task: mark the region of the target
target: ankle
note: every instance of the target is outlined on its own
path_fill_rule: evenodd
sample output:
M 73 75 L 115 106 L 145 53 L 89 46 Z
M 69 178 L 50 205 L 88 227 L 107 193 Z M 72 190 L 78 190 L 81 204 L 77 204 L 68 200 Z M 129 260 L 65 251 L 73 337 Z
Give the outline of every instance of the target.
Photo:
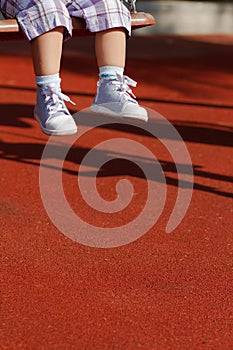
M 114 79 L 119 75 L 123 76 L 124 70 L 124 68 L 116 66 L 103 66 L 99 67 L 99 75 L 100 79 Z
M 59 73 L 57 73 L 57 74 L 41 76 L 36 76 L 36 85 L 40 88 L 44 88 L 49 85 L 53 85 L 55 87 L 60 88 L 60 84 L 61 80 L 59 76 Z

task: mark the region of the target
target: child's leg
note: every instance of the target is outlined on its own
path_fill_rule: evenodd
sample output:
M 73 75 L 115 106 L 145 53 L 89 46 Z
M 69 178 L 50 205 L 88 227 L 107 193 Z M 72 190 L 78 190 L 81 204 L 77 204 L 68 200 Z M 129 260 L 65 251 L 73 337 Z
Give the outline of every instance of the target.
M 42 1 L 33 0 L 27 1 L 1 0 L 1 9 L 8 18 L 16 18 L 21 28 L 31 43 L 32 55 L 37 87 L 37 99 L 34 111 L 34 115 L 40 124 L 42 130 L 48 134 L 59 135 L 72 134 L 77 131 L 77 127 L 64 102 L 69 101 L 68 97 L 61 93 L 59 73 L 63 39 L 71 37 L 72 33 L 72 22 L 66 6 L 68 2 L 64 0 Z
M 91 107 L 91 110 L 98 113 L 103 113 L 118 117 L 128 117 L 132 119 L 147 121 L 147 113 L 145 109 L 139 106 L 134 98 L 129 85 L 135 86 L 136 82 L 129 78 L 123 75 L 125 63 L 126 49 L 126 32 L 130 37 L 131 29 L 131 22 L 130 13 L 120 0 L 94 0 L 72 0 L 67 7 L 71 16 L 85 18 L 87 29 L 96 34 L 95 46 L 96 50 L 97 61 L 100 71 L 100 79 L 98 83 L 97 93 L 94 102 Z
M 72 117 L 66 107 L 64 101 L 70 101 L 68 97 L 61 93 L 59 72 L 60 68 L 60 63 L 62 51 L 63 33 L 63 27 L 58 27 L 39 36 L 31 41 L 32 56 L 37 86 L 37 100 L 34 112 L 34 116 L 40 124 L 42 131 L 48 134 L 57 135 L 67 135 L 75 133 L 77 129 L 76 125 Z
M 124 68 L 125 64 L 126 54 L 126 36 L 124 27 L 117 29 L 112 29 L 103 31 L 96 33 L 95 42 L 95 48 L 98 66 L 100 67 L 105 66 L 115 66 L 119 67 Z
M 37 76 L 42 76 L 51 75 L 59 73 L 60 69 L 60 63 L 62 51 L 63 35 L 64 27 L 58 27 L 54 29 L 39 36 L 30 42 L 31 44 L 32 55 L 35 74 Z
M 95 46 L 97 61 L 99 67 L 100 79 L 98 82 L 98 87 L 94 102 L 91 107 L 92 112 L 101 113 L 115 117 L 125 118 L 129 118 L 132 120 L 140 120 L 146 122 L 148 119 L 147 111 L 143 107 L 139 106 L 132 91 L 129 86 L 136 86 L 136 82 L 128 77 L 123 75 L 125 65 L 126 53 L 126 39 L 125 28 L 114 28 L 96 33 Z

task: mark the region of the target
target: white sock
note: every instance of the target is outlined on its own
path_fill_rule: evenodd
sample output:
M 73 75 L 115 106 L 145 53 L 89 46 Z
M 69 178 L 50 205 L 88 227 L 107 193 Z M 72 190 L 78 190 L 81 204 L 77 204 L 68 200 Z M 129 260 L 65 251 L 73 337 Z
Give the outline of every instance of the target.
M 121 67 L 115 66 L 102 66 L 100 67 L 99 68 L 99 77 L 102 78 L 112 79 L 116 78 L 117 73 L 118 74 L 122 76 L 124 71 L 125 70 Z
M 36 76 L 36 82 L 37 86 L 42 87 L 53 83 L 54 84 L 58 87 L 60 86 L 60 82 L 61 80 L 59 76 L 59 73 L 57 73 L 57 74 L 41 76 Z

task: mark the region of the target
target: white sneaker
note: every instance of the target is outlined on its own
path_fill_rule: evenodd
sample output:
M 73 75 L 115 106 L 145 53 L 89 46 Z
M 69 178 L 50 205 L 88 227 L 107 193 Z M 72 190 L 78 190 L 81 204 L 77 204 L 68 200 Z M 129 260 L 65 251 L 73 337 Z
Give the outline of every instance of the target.
M 50 84 L 43 87 L 37 87 L 37 100 L 36 105 L 34 109 L 34 118 L 38 121 L 43 132 L 49 135 L 69 135 L 73 134 L 77 132 L 77 127 L 74 120 L 68 110 L 64 102 L 65 101 L 72 102 L 70 103 L 74 104 L 68 97 L 61 92 L 60 88 L 55 85 L 57 84 Z
M 141 121 L 146 122 L 148 121 L 148 115 L 146 109 L 140 106 L 135 99 L 136 97 L 133 93 L 129 86 L 135 87 L 137 84 L 136 82 L 127 76 L 122 76 L 117 74 L 116 78 L 111 79 L 107 78 L 100 78 L 97 84 L 97 93 L 95 97 L 94 101 L 90 108 L 93 112 L 102 114 L 113 117 L 122 118 L 127 118 L 131 120 Z

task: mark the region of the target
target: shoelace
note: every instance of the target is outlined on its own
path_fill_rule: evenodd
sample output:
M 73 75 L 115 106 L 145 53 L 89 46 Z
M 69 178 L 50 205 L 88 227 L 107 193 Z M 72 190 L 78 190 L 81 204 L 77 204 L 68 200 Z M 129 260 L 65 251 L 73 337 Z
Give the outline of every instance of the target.
M 49 85 L 45 87 L 47 88 L 42 89 L 42 95 L 46 96 L 45 97 L 45 102 L 48 102 L 51 98 L 53 103 L 47 105 L 47 108 L 51 114 L 55 114 L 60 111 L 59 110 L 64 112 L 64 108 L 63 101 L 69 102 L 74 105 L 76 104 L 66 95 L 62 93 L 60 89 L 59 88 L 58 90 L 56 86 Z
M 136 97 L 130 87 L 130 86 L 135 87 L 137 86 L 137 82 L 132 79 L 129 77 L 125 75 L 121 76 L 120 74 L 117 74 L 117 79 L 119 80 L 112 83 L 115 84 L 119 85 L 119 91 L 124 92 L 122 93 L 126 93 L 131 97 L 136 98 Z
M 136 98 L 136 97 L 130 87 L 131 86 L 136 88 L 137 82 L 125 75 L 123 75 L 123 76 L 117 73 L 117 75 L 116 73 L 117 79 L 114 79 L 110 80 L 110 84 L 114 85 L 118 88 L 116 90 L 121 93 L 123 94 L 127 94 L 130 99 L 132 99 L 133 102 L 132 96 L 135 100 Z M 98 83 L 98 86 L 100 86 L 101 82 L 100 80 Z

